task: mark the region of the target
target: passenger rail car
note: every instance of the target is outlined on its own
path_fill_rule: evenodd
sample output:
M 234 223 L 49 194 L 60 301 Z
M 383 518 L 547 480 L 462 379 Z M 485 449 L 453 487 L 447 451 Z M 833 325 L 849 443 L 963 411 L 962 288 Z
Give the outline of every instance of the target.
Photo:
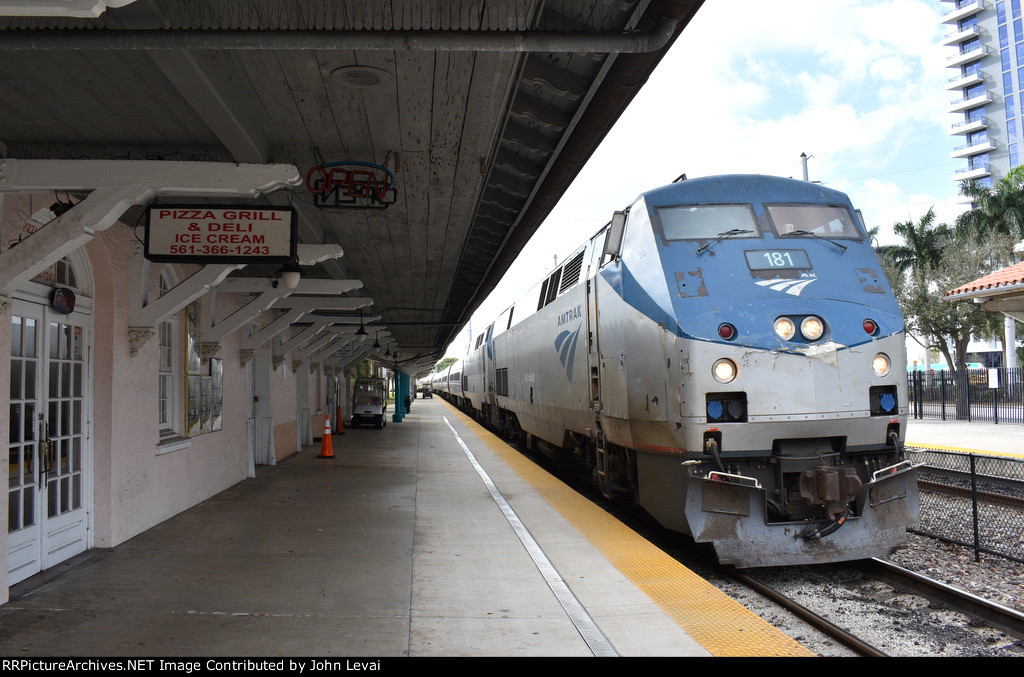
M 476 337 L 466 358 L 434 376 L 434 389 L 485 421 L 552 457 L 574 457 L 587 465 L 604 495 L 633 499 L 664 526 L 712 545 L 720 561 L 742 567 L 819 563 L 885 556 L 906 543 L 906 528 L 918 518 L 916 471 L 903 455 L 907 414 L 903 317 L 853 207 L 845 194 L 807 182 L 762 176 L 733 175 L 681 181 L 643 194 Z

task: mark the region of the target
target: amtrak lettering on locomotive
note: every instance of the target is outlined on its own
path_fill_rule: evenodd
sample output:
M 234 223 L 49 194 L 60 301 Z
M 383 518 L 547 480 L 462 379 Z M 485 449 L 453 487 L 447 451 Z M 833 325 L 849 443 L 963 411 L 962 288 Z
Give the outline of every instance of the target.
M 905 543 L 907 526 L 917 521 L 916 471 L 902 450 L 907 416 L 903 317 L 847 196 L 808 182 L 760 176 L 735 175 L 681 181 L 643 194 L 475 339 L 467 358 L 434 376 L 434 389 L 486 421 L 553 457 L 571 455 L 587 465 L 605 496 L 631 498 L 665 526 L 712 545 L 721 562 L 744 567 L 839 561 L 887 555 Z

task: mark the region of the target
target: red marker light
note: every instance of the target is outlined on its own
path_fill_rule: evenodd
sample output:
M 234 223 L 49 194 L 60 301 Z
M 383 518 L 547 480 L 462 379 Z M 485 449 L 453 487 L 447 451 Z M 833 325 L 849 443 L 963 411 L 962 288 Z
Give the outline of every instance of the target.
M 876 334 L 878 330 L 878 326 L 873 320 L 869 319 L 865 319 L 863 322 L 863 327 L 866 333 L 870 335 Z
M 730 340 L 735 337 L 736 333 L 735 327 L 727 323 L 723 323 L 718 327 L 718 332 L 721 337 L 726 340 Z

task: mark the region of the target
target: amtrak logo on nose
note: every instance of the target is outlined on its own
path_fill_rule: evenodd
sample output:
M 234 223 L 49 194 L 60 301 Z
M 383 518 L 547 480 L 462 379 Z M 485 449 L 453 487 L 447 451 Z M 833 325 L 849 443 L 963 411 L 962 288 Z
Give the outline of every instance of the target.
M 577 343 L 582 323 L 572 332 L 566 330 L 559 333 L 554 342 L 554 346 L 559 354 L 559 358 L 562 365 L 566 372 L 566 375 L 570 383 L 572 382 L 572 375 L 575 352 L 575 348 Z
M 784 292 L 798 297 L 808 285 L 817 280 L 816 276 L 807 278 L 802 277 L 795 279 L 775 278 L 768 280 L 757 281 L 756 284 L 763 287 L 768 287 L 776 291 Z

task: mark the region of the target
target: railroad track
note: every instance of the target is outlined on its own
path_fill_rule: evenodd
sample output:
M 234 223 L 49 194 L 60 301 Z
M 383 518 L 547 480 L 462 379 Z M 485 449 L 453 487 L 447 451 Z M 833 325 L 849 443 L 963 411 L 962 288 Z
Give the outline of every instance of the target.
M 991 627 L 996 628 L 1018 638 L 1024 639 L 1024 613 L 908 570 L 880 559 L 870 559 L 861 563 L 862 568 L 870 575 L 885 581 L 894 587 L 908 589 L 928 599 L 944 604 L 949 608 L 974 618 L 981 619 Z
M 933 602 L 941 603 L 948 609 L 982 621 L 987 625 L 1024 640 L 1024 614 L 1018 611 L 993 602 L 879 559 L 870 559 L 855 564 L 862 572 L 874 579 L 884 581 L 898 590 L 909 591 Z M 743 571 L 728 568 L 724 573 L 737 582 L 757 592 L 798 617 L 819 632 L 842 644 L 859 656 L 884 658 L 887 654 L 855 634 L 800 604 L 790 597 Z
M 885 657 L 886 654 L 852 633 L 798 603 L 790 597 L 756 579 L 756 578 L 736 569 L 730 568 L 724 573 L 735 581 L 757 592 L 803 620 L 816 630 L 839 642 L 860 656 L 869 657 Z
M 1013 496 L 944 483 L 918 479 L 918 488 L 949 496 L 952 496 L 969 499 L 973 497 L 990 504 L 1024 511 L 1024 496 Z
M 688 566 L 696 566 L 726 577 L 766 598 L 857 655 L 868 657 L 883 657 L 888 655 L 869 642 L 796 601 L 789 596 L 742 570 L 718 565 L 704 550 L 692 545 L 684 546 L 673 533 L 668 535 L 649 518 L 627 509 L 613 505 L 598 495 L 587 480 L 571 481 L 575 489 L 603 506 L 612 514 Z M 870 559 L 854 564 L 869 578 L 887 583 L 899 591 L 907 591 L 974 619 L 983 621 L 986 625 L 1024 640 L 1024 614 L 1012 609 L 878 559 Z

